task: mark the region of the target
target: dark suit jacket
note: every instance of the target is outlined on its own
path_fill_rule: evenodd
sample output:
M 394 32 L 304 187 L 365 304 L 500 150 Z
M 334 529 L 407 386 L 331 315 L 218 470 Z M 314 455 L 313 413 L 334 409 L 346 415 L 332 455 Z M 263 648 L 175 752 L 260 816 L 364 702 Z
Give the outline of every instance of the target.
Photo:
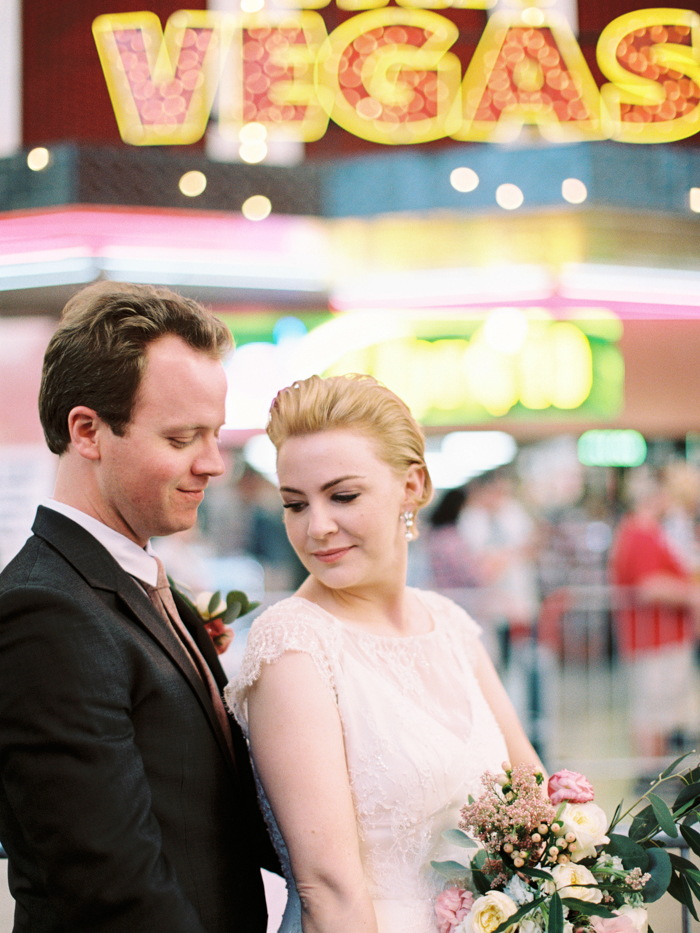
M 86 530 L 59 513 L 39 507 L 33 536 L 0 576 L 0 841 L 8 854 L 10 887 L 16 900 L 15 933 L 263 933 L 267 920 L 259 865 L 274 868 L 275 861 L 260 816 L 244 739 L 235 723 L 231 722 L 236 758 L 233 762 L 205 686 L 194 673 L 181 642 L 164 624 L 142 589 Z M 226 680 L 206 630 L 183 603 L 180 610 L 222 688 Z

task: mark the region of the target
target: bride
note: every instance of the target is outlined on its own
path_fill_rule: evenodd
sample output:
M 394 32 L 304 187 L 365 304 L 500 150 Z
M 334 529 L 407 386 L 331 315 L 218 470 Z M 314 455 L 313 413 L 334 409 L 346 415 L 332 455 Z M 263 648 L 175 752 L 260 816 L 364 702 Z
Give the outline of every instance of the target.
M 247 733 L 262 794 L 262 803 L 287 879 L 289 894 L 281 932 L 299 933 L 437 933 L 433 903 L 444 884 L 429 862 L 456 856 L 440 834 L 457 823 L 460 807 L 480 789 L 479 779 L 484 770 L 500 771 L 503 760 L 540 764 L 481 643 L 477 624 L 446 597 L 406 587 L 407 549 L 416 535 L 416 512 L 430 500 L 432 488 L 424 457 L 424 438 L 404 402 L 369 376 L 345 376 L 322 379 L 316 375 L 279 392 L 271 408 L 268 433 L 275 446 L 287 535 L 310 575 L 295 594 L 267 610 L 252 625 L 240 673 L 227 688 L 227 700 Z

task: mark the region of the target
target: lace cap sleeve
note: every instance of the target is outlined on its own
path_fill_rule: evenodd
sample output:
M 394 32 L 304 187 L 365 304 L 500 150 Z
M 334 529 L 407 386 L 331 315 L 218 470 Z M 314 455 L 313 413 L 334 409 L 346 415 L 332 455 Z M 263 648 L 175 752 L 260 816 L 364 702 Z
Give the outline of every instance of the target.
M 258 680 L 263 664 L 271 664 L 287 652 L 302 652 L 310 656 L 323 682 L 337 699 L 336 686 L 334 681 L 332 659 L 336 654 L 336 634 L 331 619 L 305 600 L 295 597 L 290 597 L 269 608 L 254 621 L 249 632 L 240 671 L 225 688 L 224 697 L 227 705 L 242 727 L 247 731 L 247 695 L 250 687 Z

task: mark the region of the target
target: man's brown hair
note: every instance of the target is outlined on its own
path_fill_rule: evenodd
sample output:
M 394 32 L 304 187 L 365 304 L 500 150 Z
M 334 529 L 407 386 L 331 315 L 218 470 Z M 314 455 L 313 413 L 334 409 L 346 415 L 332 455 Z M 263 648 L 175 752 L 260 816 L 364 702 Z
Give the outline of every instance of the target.
M 94 410 L 116 435 L 123 436 L 131 418 L 134 403 L 146 363 L 146 351 L 149 344 L 160 337 L 172 334 L 178 336 L 192 348 L 221 359 L 231 349 L 233 342 L 228 328 L 198 303 L 164 288 L 116 282 L 99 282 L 82 289 L 65 306 L 59 325 L 49 343 L 44 359 L 39 400 L 39 414 L 49 450 L 59 455 L 65 452 L 70 442 L 68 415 L 73 408 L 83 405 Z

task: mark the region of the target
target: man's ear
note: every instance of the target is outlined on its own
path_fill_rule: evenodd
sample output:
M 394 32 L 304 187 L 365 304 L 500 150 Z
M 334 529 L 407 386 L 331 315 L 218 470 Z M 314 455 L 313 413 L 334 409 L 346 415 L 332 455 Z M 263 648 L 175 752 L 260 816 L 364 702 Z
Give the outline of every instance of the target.
M 75 406 L 68 415 L 68 425 L 72 447 L 83 457 L 90 460 L 100 460 L 100 434 L 107 427 L 94 410 L 84 406 Z

